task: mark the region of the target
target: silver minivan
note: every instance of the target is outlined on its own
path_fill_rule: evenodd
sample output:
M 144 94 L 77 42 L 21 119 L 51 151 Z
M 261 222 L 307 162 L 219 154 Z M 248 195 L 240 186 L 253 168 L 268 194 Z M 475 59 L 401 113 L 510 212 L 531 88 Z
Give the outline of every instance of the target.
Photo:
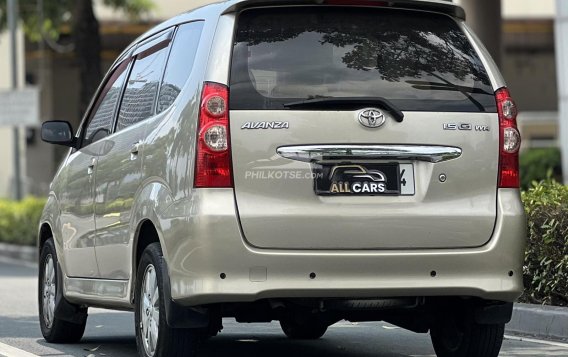
M 48 342 L 76 342 L 83 336 L 89 306 L 134 311 L 139 356 L 194 356 L 202 340 L 222 330 L 222 318 L 234 318 L 240 322 L 278 322 L 290 339 L 318 339 L 337 321 L 384 321 L 420 333 L 430 333 L 437 356 L 497 357 L 514 300 L 522 293 L 522 266 L 527 226 L 519 193 L 517 110 L 502 77 L 482 44 L 464 22 L 464 9 L 446 0 L 231 0 L 201 7 L 166 21 L 140 37 L 119 56 L 102 83 L 75 135 L 67 122 L 44 122 L 41 135 L 45 141 L 70 147 L 54 178 L 39 229 L 39 312 L 42 334 Z

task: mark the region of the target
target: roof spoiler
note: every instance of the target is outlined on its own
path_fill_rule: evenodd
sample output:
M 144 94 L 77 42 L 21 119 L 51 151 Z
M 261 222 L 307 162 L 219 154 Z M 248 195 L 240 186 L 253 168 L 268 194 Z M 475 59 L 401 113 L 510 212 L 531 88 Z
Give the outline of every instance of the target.
M 376 2 L 383 6 L 401 8 L 416 9 L 430 11 L 439 12 L 464 20 L 466 17 L 464 9 L 451 1 L 453 0 L 392 0 L 388 1 L 380 0 L 366 0 L 365 3 L 369 3 Z M 239 11 L 245 8 L 260 6 L 298 5 L 325 5 L 327 1 L 325 0 L 243 0 L 239 1 L 229 1 L 230 6 L 222 13 L 229 13 Z M 345 0 L 346 5 L 350 3 Z M 356 0 L 353 4 L 357 4 Z M 337 1 L 332 2 L 337 4 Z

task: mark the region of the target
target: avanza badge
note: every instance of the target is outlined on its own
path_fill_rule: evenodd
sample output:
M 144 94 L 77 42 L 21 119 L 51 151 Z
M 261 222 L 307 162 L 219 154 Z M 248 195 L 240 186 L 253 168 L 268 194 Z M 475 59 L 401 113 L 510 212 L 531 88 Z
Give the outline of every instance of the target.
M 265 121 L 263 122 L 245 122 L 241 127 L 241 129 L 289 129 L 289 122 L 273 121 L 267 122 L 269 121 Z

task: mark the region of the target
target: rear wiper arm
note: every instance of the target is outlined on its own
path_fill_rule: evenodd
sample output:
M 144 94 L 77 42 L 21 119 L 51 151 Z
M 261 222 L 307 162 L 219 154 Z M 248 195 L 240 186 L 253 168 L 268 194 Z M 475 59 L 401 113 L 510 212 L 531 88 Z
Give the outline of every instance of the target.
M 339 108 L 352 107 L 356 106 L 359 107 L 367 105 L 372 106 L 378 106 L 389 112 L 397 122 L 402 122 L 404 118 L 404 113 L 397 107 L 387 99 L 380 97 L 331 97 L 327 98 L 316 98 L 293 102 L 284 104 L 284 107 L 289 108 L 309 108 L 313 109 L 324 108 Z
M 436 83 L 431 82 L 411 81 L 407 81 L 407 83 L 412 84 L 412 88 L 420 90 L 425 90 L 448 91 L 459 92 L 465 96 L 473 105 L 475 105 L 480 112 L 485 112 L 485 107 L 477 100 L 470 94 L 491 94 L 483 90 L 476 88 L 472 88 L 450 84 Z
M 437 82 L 423 81 L 407 81 L 407 83 L 412 84 L 413 88 L 421 90 L 433 90 L 450 91 L 454 91 L 462 93 L 469 101 L 477 107 L 480 112 L 485 112 L 485 108 L 480 102 L 473 98 L 471 94 L 482 94 L 493 95 L 482 90 L 478 88 L 471 88 L 457 85 L 449 81 L 438 74 L 431 72 L 428 73 L 431 75 L 439 79 L 442 83 Z
M 406 81 L 406 83 L 412 84 L 412 88 L 423 90 L 432 90 L 449 91 L 453 91 L 472 94 L 476 94 L 493 95 L 493 94 L 479 88 L 471 88 L 469 87 L 450 84 L 441 83 L 424 81 Z

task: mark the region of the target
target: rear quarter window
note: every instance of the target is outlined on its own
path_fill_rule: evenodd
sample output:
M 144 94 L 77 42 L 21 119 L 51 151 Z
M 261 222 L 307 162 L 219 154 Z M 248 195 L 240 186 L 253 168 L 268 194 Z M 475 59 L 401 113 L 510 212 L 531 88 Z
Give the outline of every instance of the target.
M 235 110 L 284 110 L 287 103 L 309 99 L 339 97 L 383 97 L 403 111 L 496 112 L 494 92 L 483 64 L 466 36 L 452 17 L 441 14 L 385 8 L 317 6 L 309 7 L 271 8 L 246 10 L 239 15 L 233 52 L 230 85 L 230 107 Z
M 204 23 L 200 21 L 187 23 L 180 26 L 176 34 L 168 61 L 165 73 L 162 82 L 158 99 L 158 105 L 157 112 L 159 113 L 167 109 L 176 99 L 185 83 L 188 79 L 192 71 Z

